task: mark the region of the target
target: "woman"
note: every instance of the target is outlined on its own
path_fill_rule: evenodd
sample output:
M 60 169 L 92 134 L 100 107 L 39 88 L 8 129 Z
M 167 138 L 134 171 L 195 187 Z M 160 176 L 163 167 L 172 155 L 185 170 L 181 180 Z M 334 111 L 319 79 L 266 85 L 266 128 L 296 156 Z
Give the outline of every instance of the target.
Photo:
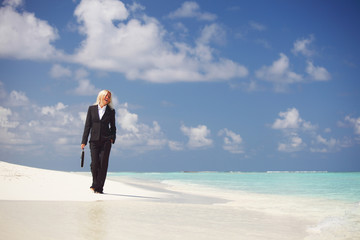
M 108 164 L 111 147 L 111 145 L 115 143 L 116 136 L 115 115 L 115 110 L 113 109 L 111 92 L 108 90 L 103 90 L 99 92 L 95 105 L 89 106 L 86 119 L 82 140 L 81 147 L 83 150 L 87 143 L 89 134 L 91 132 L 90 140 L 91 162 L 91 169 L 93 180 L 90 189 L 96 193 L 103 193 L 103 188 L 107 174 Z

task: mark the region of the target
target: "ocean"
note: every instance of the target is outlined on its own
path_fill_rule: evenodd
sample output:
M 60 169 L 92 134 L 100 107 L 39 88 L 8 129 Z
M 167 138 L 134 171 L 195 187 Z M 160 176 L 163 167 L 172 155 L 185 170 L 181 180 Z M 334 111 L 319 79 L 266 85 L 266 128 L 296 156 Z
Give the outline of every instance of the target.
M 180 189 L 191 189 L 191 192 L 208 192 L 217 193 L 226 199 L 231 199 L 230 206 L 281 216 L 279 215 L 295 216 L 299 221 L 306 220 L 312 221 L 311 225 L 306 226 L 307 240 L 318 239 L 349 239 L 360 239 L 360 173 L 304 172 L 264 172 L 260 173 L 232 172 L 173 172 L 169 173 L 108 173 L 112 179 L 127 177 L 161 183 L 173 190 Z
M 360 172 L 350 173 L 307 172 L 276 172 L 256 173 L 234 172 L 173 172 L 169 173 L 110 173 L 109 176 L 122 176 L 159 181 L 168 184 L 174 184 L 179 183 L 225 189 L 237 190 L 264 194 L 287 195 L 306 197 L 322 198 L 332 200 L 339 200 L 352 203 L 360 203 Z

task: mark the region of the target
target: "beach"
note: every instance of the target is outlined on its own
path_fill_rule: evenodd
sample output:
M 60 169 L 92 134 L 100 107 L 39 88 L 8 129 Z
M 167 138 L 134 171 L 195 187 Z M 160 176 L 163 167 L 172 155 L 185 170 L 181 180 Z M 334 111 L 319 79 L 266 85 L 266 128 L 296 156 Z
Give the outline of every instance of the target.
M 125 177 L 118 180 L 109 177 L 105 184 L 104 194 L 95 194 L 90 191 L 91 175 L 84 173 L 62 172 L 28 167 L 0 162 L 0 239 L 9 239 L 141 239 L 247 239 L 251 240 L 266 239 L 283 240 L 300 239 L 358 239 L 359 229 L 348 224 L 342 224 L 338 220 L 359 223 L 359 207 L 332 201 L 324 203 L 321 199 L 316 200 L 285 196 L 278 196 L 217 190 L 186 185 L 168 185 L 153 181 L 147 181 Z

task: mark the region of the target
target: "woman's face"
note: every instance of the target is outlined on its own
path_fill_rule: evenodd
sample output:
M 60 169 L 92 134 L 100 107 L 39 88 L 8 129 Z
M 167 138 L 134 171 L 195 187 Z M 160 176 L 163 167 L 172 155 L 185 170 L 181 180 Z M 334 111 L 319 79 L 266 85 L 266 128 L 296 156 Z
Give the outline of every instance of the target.
M 111 94 L 109 91 L 104 97 L 103 95 L 102 103 L 104 106 L 110 103 L 111 95 Z

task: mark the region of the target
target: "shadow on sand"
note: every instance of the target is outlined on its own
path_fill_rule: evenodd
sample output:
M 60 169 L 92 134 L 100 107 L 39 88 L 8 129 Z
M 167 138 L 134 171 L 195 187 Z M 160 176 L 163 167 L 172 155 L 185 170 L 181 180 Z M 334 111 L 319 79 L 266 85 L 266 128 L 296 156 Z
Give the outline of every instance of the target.
M 115 196 L 122 197 L 136 198 L 147 199 L 159 200 L 161 198 L 149 197 L 145 196 L 129 195 L 124 194 L 108 193 L 103 193 L 103 195 Z

